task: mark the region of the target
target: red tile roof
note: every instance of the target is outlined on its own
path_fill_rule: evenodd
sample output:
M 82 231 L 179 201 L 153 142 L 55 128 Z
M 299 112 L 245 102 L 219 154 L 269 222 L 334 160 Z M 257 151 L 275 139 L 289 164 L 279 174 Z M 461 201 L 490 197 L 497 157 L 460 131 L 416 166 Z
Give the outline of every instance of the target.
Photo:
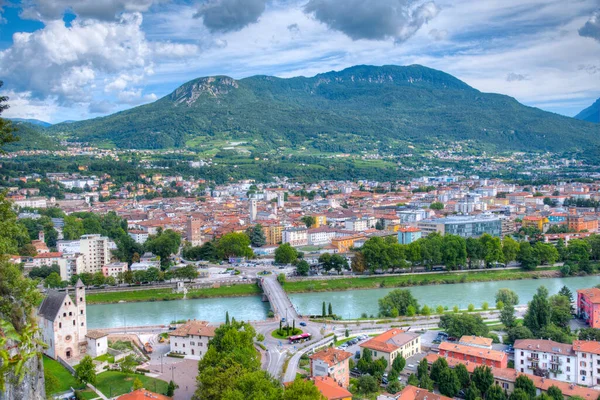
M 430 392 L 424 389 L 419 388 L 411 385 L 407 385 L 401 392 L 396 395 L 387 395 L 387 398 L 391 399 L 400 400 L 451 400 L 451 398 L 442 395 L 438 395 Z
M 215 333 L 216 328 L 208 325 L 208 322 L 204 321 L 191 320 L 181 326 L 169 334 L 172 336 L 184 337 L 192 335 L 201 336 L 206 336 L 213 337 Z
M 573 342 L 573 350 L 577 352 L 582 352 L 591 353 L 595 354 L 600 355 L 600 342 L 594 341 L 586 341 L 576 340 L 574 341 Z
M 359 346 L 382 352 L 390 353 L 398 349 L 407 343 L 417 338 L 419 335 L 412 333 L 408 333 L 399 329 L 392 329 L 363 343 Z
M 340 363 L 353 356 L 353 354 L 348 352 L 331 347 L 326 349 L 318 352 L 314 354 L 309 357 L 311 359 L 318 359 L 323 361 L 327 363 L 330 367 Z
M 496 361 L 501 361 L 508 356 L 505 352 L 482 348 L 476 347 L 467 346 L 459 344 L 447 342 L 443 342 L 439 345 L 439 349 L 441 350 L 478 357 L 489 360 Z
M 164 395 L 155 393 L 144 389 L 138 389 L 138 390 L 125 394 L 121 396 L 117 397 L 117 400 L 171 400 L 172 398 Z
M 583 289 L 577 290 L 577 293 L 581 293 L 582 295 L 586 297 L 586 301 L 588 301 L 594 304 L 600 304 L 600 289 L 598 288 L 589 288 L 587 289 Z
M 348 398 L 352 398 L 352 394 L 347 390 L 340 386 L 330 377 L 323 376 L 314 378 L 314 383 L 324 397 L 325 396 L 328 400 L 339 400 Z

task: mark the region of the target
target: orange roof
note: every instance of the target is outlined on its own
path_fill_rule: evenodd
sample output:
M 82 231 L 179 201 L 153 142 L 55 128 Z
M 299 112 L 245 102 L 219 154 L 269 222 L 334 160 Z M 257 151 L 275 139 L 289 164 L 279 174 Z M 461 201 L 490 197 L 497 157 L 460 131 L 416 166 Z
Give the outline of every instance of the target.
M 339 400 L 347 398 L 352 398 L 352 394 L 347 390 L 340 386 L 331 377 L 325 376 L 320 377 L 314 377 L 314 383 L 324 397 L 325 396 L 328 400 Z
M 398 395 L 400 396 L 390 395 L 386 396 L 391 399 L 402 400 L 451 400 L 451 398 L 442 395 L 438 395 L 430 392 L 424 389 L 419 388 L 411 385 L 407 385 Z
M 418 337 L 419 335 L 412 333 L 408 333 L 399 329 L 391 329 L 378 336 L 371 339 L 364 343 L 360 344 L 360 347 L 363 347 L 378 351 L 382 351 L 388 353 L 390 353 L 398 349 L 407 343 Z
M 443 342 L 439 345 L 439 349 L 460 354 L 464 354 L 494 361 L 501 361 L 507 356 L 505 352 L 475 347 L 468 346 L 447 342 Z
M 400 227 L 399 230 L 401 232 L 419 232 L 422 230 L 418 229 L 420 228 L 409 226 L 405 227 Z
M 181 326 L 174 331 L 170 333 L 170 336 L 175 336 L 184 337 L 192 335 L 201 336 L 206 336 L 213 337 L 215 334 L 215 327 L 208 326 L 208 322 L 204 321 L 191 320 Z
M 590 288 L 586 289 L 582 289 L 576 291 L 579 293 L 586 297 L 586 301 L 590 302 L 594 304 L 600 304 L 600 289 L 598 288 Z
M 117 397 L 117 400 L 151 400 L 149 399 L 156 400 L 171 400 L 172 398 L 164 395 L 155 393 L 144 389 L 139 389 L 132 392 L 125 394 L 121 396 Z
M 48 252 L 46 253 L 42 253 L 35 256 L 33 257 L 36 258 L 59 258 L 63 255 L 62 254 L 61 252 Z
M 476 336 L 471 336 L 465 335 L 460 338 L 459 342 L 460 344 L 469 345 L 484 346 L 488 347 L 492 346 L 493 340 L 489 338 L 482 337 Z
M 329 365 L 330 367 L 340 363 L 351 357 L 352 357 L 352 353 L 351 353 L 331 347 L 326 349 L 318 352 L 314 354 L 309 357 L 311 359 L 317 359 L 323 361 Z
M 595 354 L 600 355 L 600 343 L 595 341 L 586 341 L 577 340 L 573 341 L 573 350 L 577 352 L 579 351 L 582 352 L 591 353 Z

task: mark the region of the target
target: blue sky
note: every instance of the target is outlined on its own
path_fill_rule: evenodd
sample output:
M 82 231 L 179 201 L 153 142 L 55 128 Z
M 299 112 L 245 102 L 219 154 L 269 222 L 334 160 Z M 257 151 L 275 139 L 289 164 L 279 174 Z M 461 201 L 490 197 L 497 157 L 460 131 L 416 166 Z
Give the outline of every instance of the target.
M 572 117 L 600 97 L 600 2 L 596 0 L 169 0 L 0 0 L 0 78 L 6 83 L 1 92 L 10 97 L 11 108 L 2 115 L 9 117 L 34 118 L 52 122 L 97 117 L 156 100 L 187 81 L 202 76 L 220 74 L 240 78 L 260 73 L 286 77 L 301 75 L 307 76 L 360 64 L 420 64 L 450 73 L 481 91 L 507 94 L 526 104 Z

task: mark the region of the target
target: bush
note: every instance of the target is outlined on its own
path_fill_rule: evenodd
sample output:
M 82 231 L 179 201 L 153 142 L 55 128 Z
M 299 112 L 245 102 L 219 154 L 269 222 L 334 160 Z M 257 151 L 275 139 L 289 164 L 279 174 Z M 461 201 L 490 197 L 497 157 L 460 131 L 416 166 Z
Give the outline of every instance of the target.
M 475 308 L 473 304 L 469 304 L 468 307 L 468 311 L 470 312 L 474 311 Z
M 500 343 L 500 340 L 497 334 L 491 333 L 490 332 L 487 336 L 487 337 L 492 339 L 493 341 L 493 343 Z

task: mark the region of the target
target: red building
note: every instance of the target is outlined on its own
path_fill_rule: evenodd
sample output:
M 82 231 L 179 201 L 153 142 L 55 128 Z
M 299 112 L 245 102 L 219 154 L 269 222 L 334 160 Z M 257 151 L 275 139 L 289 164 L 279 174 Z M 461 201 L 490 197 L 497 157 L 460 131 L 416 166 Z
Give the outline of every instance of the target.
M 442 342 L 439 346 L 439 354 L 442 356 L 456 359 L 461 361 L 468 362 L 480 365 L 487 365 L 491 367 L 502 368 L 508 368 L 508 357 L 505 352 L 469 346 L 447 342 Z
M 585 320 L 588 325 L 593 328 L 600 328 L 600 289 L 596 288 L 591 288 L 589 289 L 581 289 L 577 291 L 578 296 L 577 299 L 577 315 L 584 320 Z

